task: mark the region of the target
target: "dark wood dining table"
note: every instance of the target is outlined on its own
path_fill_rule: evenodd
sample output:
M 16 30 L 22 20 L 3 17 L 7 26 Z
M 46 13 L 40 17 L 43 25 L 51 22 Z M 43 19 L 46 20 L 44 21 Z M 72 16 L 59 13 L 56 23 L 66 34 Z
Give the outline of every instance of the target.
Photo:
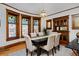
M 74 49 L 77 53 L 79 57 L 79 46 L 78 39 L 75 39 L 69 43 L 66 47 L 72 49 L 73 53 L 74 51 Z
M 40 56 L 41 54 L 41 50 L 40 46 L 43 46 L 47 44 L 47 39 L 49 38 L 44 38 L 42 39 L 32 40 L 33 46 L 34 44 L 37 48 L 37 56 Z

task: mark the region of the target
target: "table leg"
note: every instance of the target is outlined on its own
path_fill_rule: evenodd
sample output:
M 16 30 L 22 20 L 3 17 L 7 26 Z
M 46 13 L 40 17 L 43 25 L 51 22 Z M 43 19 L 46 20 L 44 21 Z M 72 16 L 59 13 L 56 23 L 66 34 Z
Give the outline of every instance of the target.
M 72 49 L 73 53 L 77 56 L 79 55 L 79 52 L 76 50 Z
M 39 46 L 37 46 L 37 56 L 40 56 L 41 55 L 41 51 Z
M 58 45 L 58 50 L 60 50 L 60 45 Z

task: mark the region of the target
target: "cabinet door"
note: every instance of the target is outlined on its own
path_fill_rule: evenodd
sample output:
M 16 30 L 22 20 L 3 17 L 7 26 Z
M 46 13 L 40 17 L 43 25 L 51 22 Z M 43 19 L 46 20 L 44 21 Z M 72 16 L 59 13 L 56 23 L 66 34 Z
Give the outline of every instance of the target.
M 69 36 L 68 32 L 64 32 L 63 34 L 62 32 L 61 39 L 62 43 L 68 43 L 69 41 Z

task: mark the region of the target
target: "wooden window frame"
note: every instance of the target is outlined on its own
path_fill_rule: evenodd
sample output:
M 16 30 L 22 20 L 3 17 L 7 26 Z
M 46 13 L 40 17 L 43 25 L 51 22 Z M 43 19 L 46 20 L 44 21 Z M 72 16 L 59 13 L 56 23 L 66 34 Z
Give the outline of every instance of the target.
M 19 33 L 20 35 L 19 24 L 19 13 L 13 11 L 8 9 L 6 9 L 6 39 L 7 37 L 6 41 L 11 41 L 12 40 L 19 39 L 20 38 Z M 9 33 L 8 26 L 8 15 L 13 15 L 17 17 L 16 24 L 16 37 L 9 37 Z
M 30 19 L 28 21 L 28 35 L 30 35 L 31 29 L 31 16 L 21 14 L 21 38 L 23 38 L 22 33 L 22 18 Z
M 52 29 L 52 20 L 46 20 L 46 29 Z M 47 26 L 49 25 L 50 27 Z M 50 25 L 48 24 L 50 23 Z
M 40 33 L 41 31 L 41 17 L 33 17 L 33 33 L 34 31 L 34 20 L 38 20 L 38 26 L 39 24 L 38 28 Z

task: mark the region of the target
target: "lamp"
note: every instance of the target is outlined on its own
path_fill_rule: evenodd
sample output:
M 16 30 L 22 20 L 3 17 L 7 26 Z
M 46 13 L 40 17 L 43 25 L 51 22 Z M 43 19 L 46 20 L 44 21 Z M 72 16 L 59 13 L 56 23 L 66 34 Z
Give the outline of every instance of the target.
M 40 14 L 41 17 L 47 17 L 46 11 L 43 9 Z

